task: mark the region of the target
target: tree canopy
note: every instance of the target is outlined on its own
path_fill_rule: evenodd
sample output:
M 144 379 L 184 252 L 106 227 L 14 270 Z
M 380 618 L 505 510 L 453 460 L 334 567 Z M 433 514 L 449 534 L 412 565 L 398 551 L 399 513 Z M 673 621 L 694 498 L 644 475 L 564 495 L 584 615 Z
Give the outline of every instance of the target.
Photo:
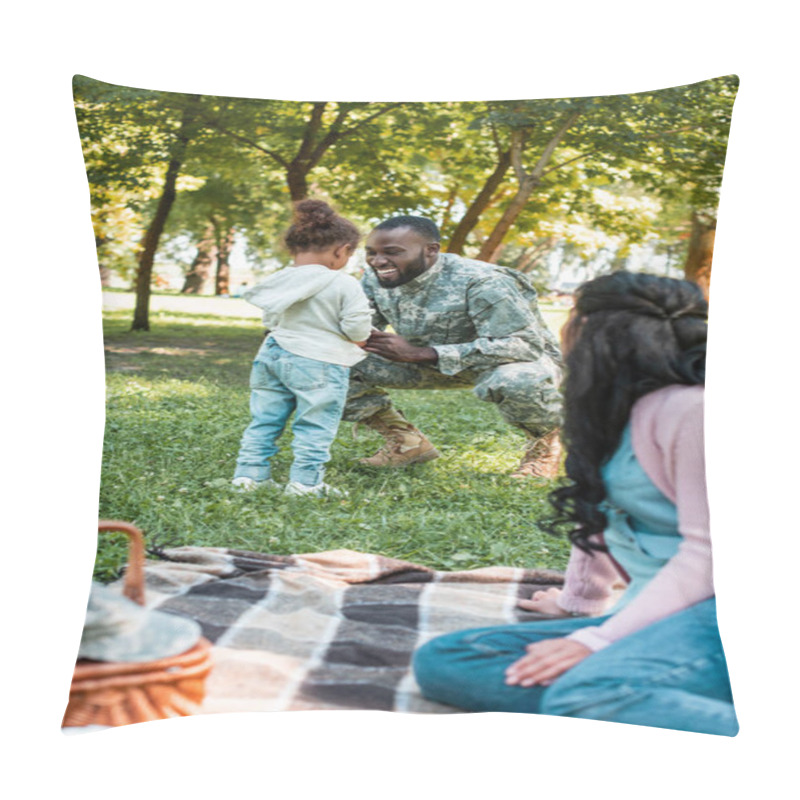
M 183 290 L 198 291 L 214 276 L 217 293 L 227 292 L 226 263 L 235 237 L 244 243 L 253 264 L 285 257 L 279 241 L 294 202 L 308 196 L 322 197 L 365 229 L 383 218 L 402 212 L 430 216 L 440 225 L 445 249 L 539 274 L 545 286 L 546 258 L 559 247 L 586 261 L 606 251 L 611 269 L 635 246 L 652 241 L 676 263 L 685 260 L 689 277 L 698 278 L 698 257 L 710 268 L 709 233 L 713 229 L 737 78 L 728 76 L 690 85 L 630 95 L 518 101 L 414 103 L 360 102 L 298 102 L 192 95 L 126 88 L 76 76 L 74 86 L 76 111 L 91 192 L 93 223 L 101 271 L 136 277 L 137 299 L 134 328 L 148 328 L 147 309 L 155 256 L 179 238 L 197 249 Z

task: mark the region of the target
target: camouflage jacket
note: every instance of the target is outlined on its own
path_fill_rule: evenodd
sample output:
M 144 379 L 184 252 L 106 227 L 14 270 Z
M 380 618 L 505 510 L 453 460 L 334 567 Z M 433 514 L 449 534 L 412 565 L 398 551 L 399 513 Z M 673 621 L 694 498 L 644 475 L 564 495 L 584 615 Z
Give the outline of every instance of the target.
M 561 356 L 556 339 L 546 326 L 539 310 L 536 291 L 524 275 L 513 270 L 443 252 L 431 268 L 408 283 L 392 288 L 382 288 L 368 266 L 362 280 L 362 286 L 374 310 L 373 325 L 381 330 L 388 325 L 415 346 L 432 346 L 438 353 L 437 369 L 444 374 L 453 375 L 468 369 L 479 371 L 507 363 L 538 360 L 544 354 L 561 365 Z

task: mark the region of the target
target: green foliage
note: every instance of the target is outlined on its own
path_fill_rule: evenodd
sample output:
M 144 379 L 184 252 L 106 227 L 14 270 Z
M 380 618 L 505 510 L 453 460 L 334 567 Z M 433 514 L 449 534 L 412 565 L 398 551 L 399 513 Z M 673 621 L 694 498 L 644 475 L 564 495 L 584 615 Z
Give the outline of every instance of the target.
M 167 162 L 187 103 L 196 114 L 165 236 L 200 241 L 210 217 L 227 230 L 235 229 L 246 242 L 249 259 L 259 263 L 281 254 L 280 238 L 289 218 L 291 198 L 303 192 L 327 199 L 366 230 L 378 220 L 399 212 L 429 215 L 441 225 L 445 244 L 498 165 L 512 150 L 516 157 L 489 198 L 467 238 L 465 253 L 474 256 L 495 229 L 526 176 L 535 178 L 533 189 L 504 237 L 503 264 L 519 260 L 518 254 L 555 238 L 573 245 L 588 256 L 608 247 L 620 252 L 657 234 L 666 238 L 664 246 L 681 249 L 681 225 L 664 222 L 678 209 L 714 216 L 737 80 L 735 75 L 659 91 L 617 96 L 493 102 L 390 103 L 368 102 L 299 102 L 185 95 L 118 87 L 77 76 L 75 80 L 76 109 L 92 195 L 93 219 L 101 264 L 122 271 L 131 269 L 134 254 L 161 191 Z
M 436 443 L 444 455 L 436 461 L 400 472 L 376 472 L 357 465 L 357 458 L 372 453 L 382 441 L 364 427 L 355 441 L 349 424 L 341 424 L 326 480 L 349 491 L 348 499 L 287 498 L 264 492 L 240 495 L 230 487 L 240 436 L 248 421 L 248 369 L 262 336 L 255 321 L 162 312 L 152 314 L 157 323 L 151 332 L 130 333 L 122 311 L 108 314 L 105 325 L 108 394 L 100 505 L 100 516 L 133 521 L 145 531 L 149 547 L 189 545 L 220 546 L 283 554 L 346 548 L 380 553 L 444 569 L 467 568 L 497 564 L 564 568 L 569 544 L 542 532 L 536 521 L 549 514 L 544 481 L 519 482 L 509 477 L 522 451 L 524 436 L 504 423 L 494 409 L 465 391 L 396 392 L 399 405 Z M 100 540 L 95 576 L 104 581 L 115 576 L 126 560 L 122 542 L 104 537 Z M 285 480 L 291 458 L 288 433 L 274 465 L 276 477 Z M 563 312 L 547 312 L 550 319 L 562 321 Z
M 540 225 L 549 214 L 563 240 L 580 244 L 582 236 L 570 236 L 569 228 L 591 226 L 597 233 L 596 240 L 622 248 L 639 241 L 651 230 L 657 202 L 683 203 L 695 209 L 715 209 L 721 180 L 731 112 L 738 82 L 736 75 L 643 94 L 551 100 L 511 101 L 486 104 L 485 109 L 469 126 L 474 129 L 490 130 L 500 150 L 508 146 L 518 154 L 499 201 L 484 213 L 472 239 L 482 241 L 493 230 L 507 202 L 529 180 L 536 189 L 515 221 L 512 243 L 529 232 L 539 236 L 555 232 L 552 224 Z M 631 202 L 615 204 L 597 203 L 599 191 L 640 201 L 638 211 Z M 649 205 L 650 212 L 639 213 Z

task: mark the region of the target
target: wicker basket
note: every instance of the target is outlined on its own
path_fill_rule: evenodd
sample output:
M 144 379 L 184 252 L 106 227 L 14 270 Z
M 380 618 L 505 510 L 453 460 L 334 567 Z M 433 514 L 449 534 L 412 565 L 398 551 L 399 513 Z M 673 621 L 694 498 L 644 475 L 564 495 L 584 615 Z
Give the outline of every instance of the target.
M 185 653 L 149 662 L 138 663 L 78 661 L 74 671 L 67 709 L 62 723 L 63 727 L 94 725 L 114 726 L 195 714 L 204 698 L 206 677 L 211 669 L 210 643 L 202 637 L 196 645 Z M 123 531 L 130 536 L 129 566 L 126 572 L 123 593 L 134 601 L 144 606 L 144 546 L 142 532 L 129 523 L 100 520 L 99 531 Z

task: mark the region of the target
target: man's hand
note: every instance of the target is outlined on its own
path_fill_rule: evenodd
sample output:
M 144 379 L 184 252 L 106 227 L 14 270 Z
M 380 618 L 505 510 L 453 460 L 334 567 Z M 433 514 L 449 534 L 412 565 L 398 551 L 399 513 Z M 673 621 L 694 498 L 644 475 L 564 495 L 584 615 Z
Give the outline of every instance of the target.
M 512 664 L 506 671 L 506 684 L 528 687 L 538 684 L 548 686 L 558 677 L 594 652 L 584 645 L 566 638 L 555 638 L 534 643 L 526 646 L 527 654 Z
M 438 355 L 435 349 L 430 347 L 417 347 L 410 344 L 400 335 L 384 331 L 373 330 L 364 348 L 367 352 L 374 353 L 391 361 L 411 363 L 434 364 L 438 361 Z
M 557 601 L 563 590 L 556 587 L 552 587 L 548 589 L 536 591 L 529 600 L 522 599 L 517 602 L 517 606 L 522 609 L 558 617 L 570 616 L 568 612 L 561 608 Z

